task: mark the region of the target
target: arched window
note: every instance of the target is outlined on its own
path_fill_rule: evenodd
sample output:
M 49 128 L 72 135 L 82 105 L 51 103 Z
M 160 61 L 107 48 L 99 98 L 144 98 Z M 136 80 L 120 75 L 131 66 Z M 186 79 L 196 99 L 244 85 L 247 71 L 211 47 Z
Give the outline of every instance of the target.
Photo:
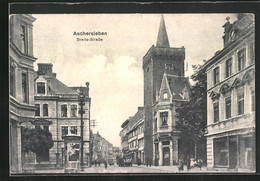
M 48 116 L 48 104 L 43 104 L 43 116 Z

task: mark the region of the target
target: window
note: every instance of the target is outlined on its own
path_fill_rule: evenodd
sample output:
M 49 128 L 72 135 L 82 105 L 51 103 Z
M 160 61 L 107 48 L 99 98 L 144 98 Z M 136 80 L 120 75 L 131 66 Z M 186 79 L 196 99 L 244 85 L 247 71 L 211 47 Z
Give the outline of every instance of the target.
M 40 104 L 35 104 L 35 106 L 37 109 L 35 112 L 35 116 L 40 116 Z
M 166 70 L 170 70 L 173 69 L 173 65 L 171 64 L 165 64 L 165 68 Z
M 213 103 L 214 111 L 214 122 L 218 122 L 219 120 L 219 102 L 218 101 Z
M 27 53 L 27 47 L 26 38 L 27 40 L 26 33 L 26 27 L 22 25 L 21 26 L 21 39 L 22 43 L 21 41 L 22 48 L 21 46 L 22 50 L 21 48 L 22 53 Z
M 238 52 L 238 71 L 239 71 L 245 68 L 245 63 L 246 59 L 245 52 L 245 48 L 243 49 Z
M 252 90 L 251 93 L 251 111 L 255 111 L 255 90 Z
M 168 125 L 167 121 L 168 117 L 168 112 L 161 112 L 160 115 L 162 123 L 162 125 Z
M 71 105 L 71 117 L 76 117 L 77 107 L 77 105 Z
M 61 105 L 61 117 L 67 117 L 67 105 Z
M 162 145 L 170 145 L 170 141 L 162 141 Z
M 238 89 L 237 97 L 238 105 L 237 103 L 238 107 L 238 115 L 240 115 L 244 114 L 244 91 L 242 86 L 239 91 Z
M 10 66 L 10 95 L 14 97 L 15 97 L 15 67 L 11 65 Z
M 226 63 L 226 77 L 227 79 L 230 75 L 231 77 L 232 71 L 232 58 L 231 58 L 227 60 Z
M 49 131 L 49 126 L 43 126 L 43 128 L 45 131 Z
M 157 118 L 155 118 L 155 122 L 154 131 L 157 132 Z
M 168 99 L 168 94 L 166 93 L 163 94 L 163 99 Z
M 22 73 L 22 98 L 23 102 L 26 102 L 27 104 L 28 100 L 28 85 L 27 74 L 26 73 Z
M 62 137 L 68 135 L 68 126 L 63 126 L 61 127 L 62 131 Z
M 70 133 L 73 134 L 77 135 L 77 126 L 71 126 L 70 129 Z
M 226 120 L 227 119 L 231 117 L 231 96 L 228 97 L 226 97 L 225 100 L 226 116 Z
M 43 116 L 48 116 L 48 104 L 43 104 Z
M 45 94 L 45 83 L 41 82 L 38 82 L 37 85 L 37 93 L 40 94 Z
M 255 56 L 254 43 L 250 43 L 249 46 L 249 58 L 250 64 L 253 64 L 255 61 Z
M 219 67 L 217 67 L 213 70 L 214 72 L 214 84 L 220 83 L 219 82 Z

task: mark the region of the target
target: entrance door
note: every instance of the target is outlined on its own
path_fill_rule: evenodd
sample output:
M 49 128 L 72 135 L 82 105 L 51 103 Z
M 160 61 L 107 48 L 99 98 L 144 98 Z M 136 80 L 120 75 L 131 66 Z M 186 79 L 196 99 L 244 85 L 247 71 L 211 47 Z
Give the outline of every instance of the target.
M 170 164 L 170 151 L 169 147 L 164 147 L 163 150 L 163 165 L 165 166 L 169 166 Z
M 237 142 L 234 140 L 230 140 L 229 145 L 229 168 L 234 169 L 232 168 L 236 168 L 237 164 Z

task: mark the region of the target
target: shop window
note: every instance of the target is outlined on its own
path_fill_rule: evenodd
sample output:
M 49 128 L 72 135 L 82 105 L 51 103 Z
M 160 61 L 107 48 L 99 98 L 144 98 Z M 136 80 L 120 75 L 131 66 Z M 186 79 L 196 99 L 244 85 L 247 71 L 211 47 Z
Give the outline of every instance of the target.
M 214 165 L 217 166 L 227 166 L 228 164 L 228 152 L 227 143 L 227 139 L 226 137 L 224 138 L 214 139 L 213 145 L 214 149 Z
M 35 116 L 40 116 L 40 104 L 35 104 L 35 106 L 37 109 L 35 112 Z
M 77 135 L 77 126 L 71 126 L 70 129 L 70 133 L 73 134 Z
M 228 97 L 226 97 L 225 100 L 226 116 L 226 120 L 227 119 L 231 117 L 231 96 Z
M 45 83 L 43 82 L 38 82 L 37 85 L 37 94 L 45 94 Z
M 22 73 L 22 98 L 23 102 L 26 102 L 27 104 L 28 100 L 28 80 L 27 73 Z
M 43 104 L 43 116 L 48 116 L 48 104 Z
M 237 99 L 238 103 L 237 101 L 238 109 L 238 115 L 240 115 L 244 114 L 244 89 L 243 88 L 245 87 L 242 87 L 238 90 L 237 95 Z
M 213 70 L 214 76 L 214 84 L 220 83 L 219 82 L 219 67 L 217 67 Z
M 77 105 L 71 105 L 71 117 L 76 117 L 77 107 Z
M 62 133 L 62 137 L 66 136 L 67 134 L 68 136 L 68 126 L 63 126 L 61 127 Z
M 61 117 L 67 117 L 67 105 L 61 105 Z
M 246 52 L 244 47 L 243 49 L 238 52 L 238 71 L 239 71 L 245 68 L 246 56 L 245 57 Z
M 213 103 L 214 113 L 214 122 L 218 122 L 219 120 L 219 102 L 218 101 Z
M 168 123 L 168 112 L 162 112 L 161 111 L 160 116 L 162 122 L 162 126 L 167 125 L 168 125 L 167 121 Z
M 232 75 L 232 58 L 231 58 L 227 60 L 226 63 L 226 78 L 227 78 Z

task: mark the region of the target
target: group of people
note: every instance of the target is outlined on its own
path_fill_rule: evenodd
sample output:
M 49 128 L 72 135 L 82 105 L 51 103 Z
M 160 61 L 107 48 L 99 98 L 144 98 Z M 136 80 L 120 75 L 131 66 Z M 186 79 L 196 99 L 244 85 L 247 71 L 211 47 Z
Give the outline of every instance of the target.
M 94 164 L 96 168 L 97 165 L 99 168 L 101 163 L 100 160 L 94 160 Z M 107 169 L 107 161 L 106 160 L 102 163 L 104 163 L 105 169 Z
M 186 160 L 187 168 L 188 171 L 192 168 L 196 166 L 200 168 L 200 171 L 202 166 L 203 161 L 200 159 L 199 158 L 196 162 L 196 159 L 193 157 L 191 157 L 188 155 Z M 184 160 L 182 156 L 179 160 L 179 162 L 178 167 L 179 171 L 183 171 L 184 169 Z

